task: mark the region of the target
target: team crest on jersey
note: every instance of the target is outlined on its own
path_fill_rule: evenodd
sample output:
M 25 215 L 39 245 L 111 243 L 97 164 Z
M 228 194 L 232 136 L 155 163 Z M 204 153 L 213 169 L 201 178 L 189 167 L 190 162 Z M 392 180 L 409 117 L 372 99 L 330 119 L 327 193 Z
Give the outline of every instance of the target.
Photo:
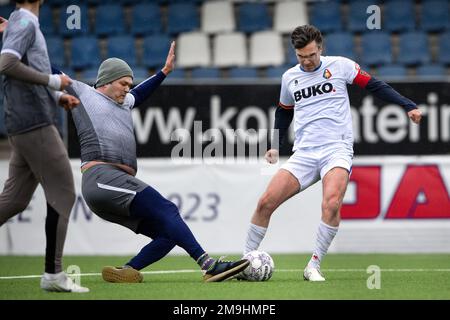
M 329 79 L 332 75 L 330 71 L 327 69 L 325 69 L 323 75 L 323 76 L 325 79 Z
M 294 83 L 295 86 L 299 85 L 298 84 L 298 80 L 296 79 Z

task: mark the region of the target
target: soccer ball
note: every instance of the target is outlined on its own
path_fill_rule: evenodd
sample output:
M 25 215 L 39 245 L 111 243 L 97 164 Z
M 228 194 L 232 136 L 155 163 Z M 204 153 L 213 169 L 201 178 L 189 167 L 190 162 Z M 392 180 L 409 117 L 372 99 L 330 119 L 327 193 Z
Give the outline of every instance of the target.
M 249 266 L 243 271 L 241 275 L 245 280 L 252 281 L 265 281 L 269 280 L 272 276 L 274 269 L 274 262 L 271 256 L 267 253 L 263 251 L 259 251 L 255 250 L 248 253 L 243 256 L 243 259 L 246 259 L 250 261 Z

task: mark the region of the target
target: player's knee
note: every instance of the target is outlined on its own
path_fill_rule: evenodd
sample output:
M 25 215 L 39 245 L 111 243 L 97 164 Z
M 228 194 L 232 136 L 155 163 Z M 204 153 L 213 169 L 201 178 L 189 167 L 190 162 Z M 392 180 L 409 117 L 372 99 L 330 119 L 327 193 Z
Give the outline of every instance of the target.
M 263 216 L 270 217 L 276 207 L 276 201 L 270 194 L 266 193 L 259 199 L 257 210 L 258 213 Z
M 74 205 L 76 198 L 76 193 L 74 188 L 73 188 L 68 191 L 67 191 L 65 195 L 67 204 L 71 207 Z
M 341 205 L 341 202 L 338 196 L 332 196 L 330 197 L 329 197 L 323 201 L 322 206 L 323 211 L 328 213 L 333 214 L 338 212 Z

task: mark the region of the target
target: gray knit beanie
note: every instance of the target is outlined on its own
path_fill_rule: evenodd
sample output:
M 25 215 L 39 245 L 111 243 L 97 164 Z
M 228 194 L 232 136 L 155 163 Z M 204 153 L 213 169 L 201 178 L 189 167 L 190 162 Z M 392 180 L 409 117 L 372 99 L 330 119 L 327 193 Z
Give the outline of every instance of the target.
M 120 78 L 127 76 L 134 77 L 132 70 L 126 62 L 118 58 L 109 58 L 102 62 L 98 70 L 97 81 L 96 79 L 95 87 L 97 88 L 112 82 Z

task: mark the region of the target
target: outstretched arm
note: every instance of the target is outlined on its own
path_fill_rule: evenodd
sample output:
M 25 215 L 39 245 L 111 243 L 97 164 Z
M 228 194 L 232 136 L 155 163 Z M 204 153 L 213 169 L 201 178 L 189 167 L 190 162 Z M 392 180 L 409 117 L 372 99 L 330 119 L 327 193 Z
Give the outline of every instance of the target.
M 421 113 L 414 102 L 407 98 L 403 96 L 386 83 L 371 76 L 367 73 L 361 70 L 360 70 L 353 82 L 354 83 L 370 92 L 375 96 L 387 102 L 393 103 L 402 106 L 408 114 L 408 116 L 414 123 L 418 124 L 421 119 Z
M 172 42 L 169 50 L 165 65 L 158 73 L 144 81 L 130 91 L 130 93 L 134 96 L 135 100 L 134 107 L 138 106 L 146 100 L 159 86 L 168 74 L 174 70 L 175 64 L 175 42 Z
M 45 85 L 54 90 L 62 90 L 66 87 L 71 84 L 71 80 L 67 75 L 46 74 L 36 70 L 29 66 L 21 62 L 19 58 L 15 55 L 11 53 L 2 53 L 0 56 L 0 73 L 9 76 L 18 80 L 34 84 Z

